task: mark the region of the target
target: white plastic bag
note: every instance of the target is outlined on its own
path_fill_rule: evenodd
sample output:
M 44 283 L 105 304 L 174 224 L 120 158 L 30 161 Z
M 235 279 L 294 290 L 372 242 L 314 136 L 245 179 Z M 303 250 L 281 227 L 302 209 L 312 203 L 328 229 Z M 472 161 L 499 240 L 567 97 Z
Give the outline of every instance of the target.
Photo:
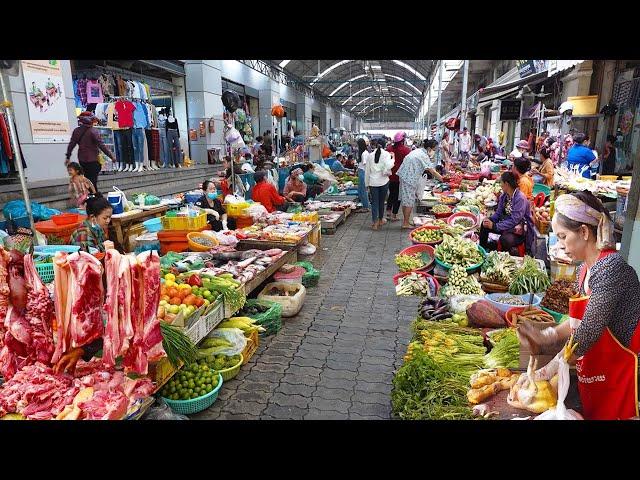
M 223 354 L 221 355 L 232 356 L 240 354 L 246 347 L 247 339 L 244 335 L 243 331 L 237 328 L 217 328 L 208 334 L 206 338 L 223 338 L 234 345 L 230 347 L 221 348 L 213 353 L 216 355 Z
M 454 313 L 464 313 L 469 306 L 478 301 L 483 299 L 483 296 L 465 295 L 455 295 L 450 297 L 449 301 L 450 303 L 450 311 Z
M 257 221 L 267 216 L 268 215 L 268 211 L 266 209 L 263 205 L 256 205 L 254 204 L 247 208 L 246 211 L 249 216 L 251 216 L 254 221 Z
M 302 255 L 313 255 L 316 251 L 316 246 L 310 243 L 306 243 L 308 244 L 302 245 L 298 248 L 298 252 Z
M 556 406 L 546 411 L 534 418 L 534 420 L 583 420 L 583 417 L 577 412 L 571 409 L 567 409 L 564 403 L 567 395 L 570 384 L 570 379 L 569 366 L 564 357 L 564 350 L 562 350 L 544 367 L 536 371 L 534 375 L 536 380 L 550 380 L 556 373 L 558 376 L 558 382 L 557 386 L 558 392 L 558 398 Z
M 239 241 L 235 235 L 228 235 L 222 232 L 214 232 L 215 236 L 218 241 L 220 245 L 229 246 L 235 247 L 239 242 Z
M 156 403 L 150 408 L 143 418 L 145 420 L 190 420 L 187 416 L 173 412 L 173 411 L 166 403 L 162 398 L 159 398 Z

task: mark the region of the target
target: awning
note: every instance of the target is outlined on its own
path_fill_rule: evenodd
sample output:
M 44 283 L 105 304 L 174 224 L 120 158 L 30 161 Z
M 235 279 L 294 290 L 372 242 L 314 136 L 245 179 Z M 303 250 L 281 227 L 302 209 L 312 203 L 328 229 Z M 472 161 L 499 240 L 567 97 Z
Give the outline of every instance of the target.
M 547 78 L 547 71 L 543 71 L 526 77 L 521 79 L 519 78 L 510 82 L 501 84 L 493 85 L 484 88 L 480 93 L 480 102 L 484 102 L 486 97 L 491 94 L 503 92 L 507 90 L 520 87 L 529 84 L 529 85 L 537 83 Z
M 488 95 L 481 97 L 479 102 L 476 109 L 484 108 L 486 106 L 491 104 L 494 100 L 498 100 L 509 97 L 517 93 L 520 87 L 514 87 L 504 91 L 500 91 L 496 93 Z
M 585 61 L 583 60 L 548 60 L 548 78 L 558 73 L 568 69 Z

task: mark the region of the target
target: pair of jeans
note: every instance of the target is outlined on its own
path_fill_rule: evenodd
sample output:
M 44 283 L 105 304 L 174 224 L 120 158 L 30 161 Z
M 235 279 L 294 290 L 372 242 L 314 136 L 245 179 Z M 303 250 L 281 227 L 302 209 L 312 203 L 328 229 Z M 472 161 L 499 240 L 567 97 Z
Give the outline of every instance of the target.
M 133 146 L 132 129 L 114 130 L 114 138 L 118 163 L 122 166 L 129 165 L 133 165 Z
M 167 167 L 169 161 L 168 144 L 166 132 L 165 128 L 159 128 L 160 144 L 160 156 L 159 161 L 162 163 L 163 167 Z
M 365 172 L 363 168 L 358 168 L 358 177 L 359 181 L 358 186 L 358 196 L 363 208 L 370 208 L 368 194 L 367 189 L 365 185 Z
M 144 160 L 145 137 L 144 128 L 135 128 L 132 135 L 133 143 L 133 147 L 134 159 L 136 164 L 142 164 Z
M 388 185 L 389 185 L 389 196 L 387 204 L 387 210 L 391 210 L 394 215 L 397 215 L 400 207 L 399 192 L 400 186 L 399 182 L 394 182 L 390 181 Z
M 371 204 L 372 220 L 374 223 L 379 220 L 382 220 L 384 215 L 386 198 L 389 186 L 389 183 L 378 187 L 369 187 L 371 195 Z
M 167 129 L 168 154 L 169 162 L 175 166 L 179 165 L 181 162 L 181 150 L 178 131 L 174 129 Z

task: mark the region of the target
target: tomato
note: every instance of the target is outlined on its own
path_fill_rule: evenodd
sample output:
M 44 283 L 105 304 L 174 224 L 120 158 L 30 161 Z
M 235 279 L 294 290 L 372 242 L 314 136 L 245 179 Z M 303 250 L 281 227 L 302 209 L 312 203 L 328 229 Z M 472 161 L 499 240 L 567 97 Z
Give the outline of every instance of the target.
M 196 297 L 195 303 L 198 308 L 201 307 L 204 303 L 204 299 L 201 297 Z
M 191 292 L 190 288 L 188 289 L 181 289 L 178 294 L 177 296 L 182 299 L 184 300 L 187 296 L 191 295 Z
M 189 306 L 192 306 L 196 304 L 196 296 L 192 294 L 188 294 L 183 300 L 183 303 Z
M 167 290 L 167 295 L 172 298 L 175 297 L 177 297 L 179 295 L 179 291 L 177 288 L 173 287 L 172 287 Z
M 170 299 L 169 302 L 172 305 L 180 305 L 182 302 L 182 300 L 178 297 L 177 296 Z

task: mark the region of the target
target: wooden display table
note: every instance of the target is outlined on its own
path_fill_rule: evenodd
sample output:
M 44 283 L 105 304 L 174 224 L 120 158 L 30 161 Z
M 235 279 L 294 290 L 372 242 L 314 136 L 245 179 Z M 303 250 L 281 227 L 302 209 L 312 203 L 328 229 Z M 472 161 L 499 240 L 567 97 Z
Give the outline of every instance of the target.
M 320 239 L 320 224 L 316 224 L 309 233 L 296 242 L 287 242 L 272 240 L 266 240 L 246 239 L 240 240 L 236 248 L 240 250 L 258 249 L 265 250 L 276 248 L 279 248 L 285 250 L 294 250 L 308 241 L 318 248 Z
M 110 228 L 112 228 L 115 235 L 115 239 L 126 252 L 130 252 L 130 247 L 127 234 L 129 230 L 134 224 L 142 222 L 149 219 L 162 216 L 170 207 L 166 205 L 162 205 L 155 208 L 135 211 L 131 213 L 126 212 L 122 214 L 112 216 Z
M 339 216 L 333 221 L 327 221 L 321 220 L 321 225 L 323 233 L 331 235 L 331 234 L 335 234 L 338 226 L 344 222 L 346 218 L 346 212 L 341 212 Z

